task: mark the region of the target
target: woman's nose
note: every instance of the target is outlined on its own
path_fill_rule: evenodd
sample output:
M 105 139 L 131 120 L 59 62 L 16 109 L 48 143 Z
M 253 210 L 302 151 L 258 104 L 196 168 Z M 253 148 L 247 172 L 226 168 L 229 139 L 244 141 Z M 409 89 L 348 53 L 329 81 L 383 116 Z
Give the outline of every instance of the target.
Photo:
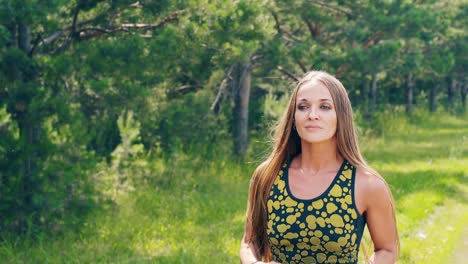
M 313 107 L 311 107 L 310 109 L 309 116 L 308 114 L 309 119 L 313 120 L 317 120 L 319 119 L 318 110 Z

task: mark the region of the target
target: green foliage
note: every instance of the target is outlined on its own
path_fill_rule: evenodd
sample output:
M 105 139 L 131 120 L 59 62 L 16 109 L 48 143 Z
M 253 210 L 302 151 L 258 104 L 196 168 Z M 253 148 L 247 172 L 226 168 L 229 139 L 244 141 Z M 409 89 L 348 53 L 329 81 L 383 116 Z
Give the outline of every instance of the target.
M 41 262 L 60 263 L 72 259 L 78 262 L 93 262 L 178 263 L 182 262 L 203 263 L 210 261 L 229 263 L 238 263 L 239 245 L 244 226 L 248 186 L 251 174 L 259 161 L 257 157 L 250 157 L 245 164 L 239 164 L 223 157 L 201 158 L 198 152 L 189 155 L 179 154 L 163 162 L 147 159 L 151 167 L 158 167 L 157 172 L 146 182 L 135 184 L 135 192 L 119 193 L 118 206 L 83 217 L 84 225 L 78 230 L 66 230 L 59 236 L 51 236 L 43 233 L 25 238 L 18 238 L 7 233 L 3 234 L 4 241 L 0 245 L 0 259 L 9 262 Z M 465 197 L 468 193 L 468 184 L 464 175 L 467 169 L 466 143 L 461 146 L 461 155 L 456 159 L 452 159 L 448 148 L 461 145 L 459 140 L 467 133 L 467 122 L 465 118 L 448 117 L 446 113 L 420 113 L 420 119 L 410 120 L 399 128 L 400 119 L 391 120 L 392 133 L 381 136 L 366 135 L 361 140 L 361 145 L 370 164 L 381 173 L 389 184 L 395 199 L 401 246 L 401 257 L 398 263 L 443 263 L 448 260 L 454 249 L 462 240 L 468 217 Z M 121 127 L 126 127 L 128 137 L 136 139 L 134 143 L 138 144 L 137 121 L 122 114 Z
M 0 47 L 2 47 L 0 51 L 0 55 L 1 54 L 3 53 L 7 43 L 8 43 L 9 39 L 10 39 L 10 35 L 6 27 L 2 25 L 0 25 Z
M 400 106 L 393 107 L 387 107 L 383 112 L 374 113 L 374 117 L 367 127 L 375 127 L 374 131 L 383 136 L 386 134 L 390 134 L 401 133 L 407 130 L 410 120 L 410 118 L 406 115 L 404 107 Z
M 17 48 L 11 48 L 6 50 L 1 59 L 0 64 L 0 69 L 2 73 L 4 81 L 13 82 L 20 80 L 23 76 L 23 78 L 33 78 L 36 74 L 36 67 L 34 61 L 29 58 L 26 54 Z
M 221 109 L 217 115 L 209 110 L 231 65 L 252 63 L 253 67 L 249 122 L 254 140 L 262 141 L 266 128 L 280 116 L 292 86 L 284 71 L 297 76 L 310 69 L 322 69 L 334 73 L 349 66 L 342 74 L 342 79 L 350 94 L 361 101 L 361 109 L 365 109 L 368 95 L 369 73 L 379 73 L 378 95 L 381 112 L 374 114 L 374 123 L 361 122 L 363 133 L 385 135 L 402 132 L 421 116 L 417 107 L 413 118 L 407 117 L 400 106 L 405 103 L 406 76 L 410 71 L 419 85 L 417 101 L 426 103 L 431 85 L 437 86 L 436 100 L 446 105 L 444 79 L 448 76 L 463 84 L 466 65 L 466 6 L 460 1 L 422 1 L 411 3 L 407 1 L 254 1 L 208 0 L 158 1 L 34 0 L 20 1 L 2 0 L 0 4 L 0 174 L 0 227 L 13 230 L 33 230 L 37 227 L 58 230 L 69 224 L 80 224 L 80 217 L 108 198 L 121 204 L 126 203 L 116 198 L 123 193 L 129 194 L 142 183 L 169 184 L 163 173 L 175 173 L 163 163 L 181 157 L 192 159 L 191 153 L 198 153 L 197 159 L 211 160 L 215 157 L 230 157 L 230 144 L 233 116 L 233 89 L 221 92 Z M 464 151 L 454 148 L 451 155 L 458 158 Z M 463 108 L 458 96 L 454 106 Z
M 89 213 L 91 209 L 96 209 L 101 199 L 95 188 L 95 183 L 89 180 L 89 178 L 95 168 L 98 158 L 92 151 L 88 151 L 81 142 L 87 136 L 82 132 L 80 133 L 75 131 L 80 129 L 81 122 L 62 123 L 54 116 L 44 122 L 43 131 L 49 135 L 50 143 L 46 148 L 50 151 L 47 159 L 44 163 L 40 173 L 40 178 L 45 182 L 38 182 L 37 189 L 34 194 L 36 201 L 41 204 L 40 213 L 40 221 L 39 226 L 58 231 L 65 227 L 78 227 L 81 223 L 81 218 Z
M 111 154 L 111 160 L 108 167 L 105 163 L 101 165 L 104 170 L 98 173 L 99 177 L 100 188 L 104 195 L 115 202 L 120 195 L 133 191 L 135 184 L 142 184 L 147 177 L 149 177 L 150 171 L 146 157 L 144 147 L 141 143 L 140 134 L 140 123 L 136 120 L 133 111 L 124 111 L 119 117 L 117 121 L 120 133 L 121 142 Z
M 201 91 L 194 94 L 190 94 L 178 99 L 174 99 L 167 103 L 161 105 L 155 122 L 156 128 L 153 130 L 152 137 L 157 137 L 160 145 L 163 149 L 166 155 L 170 156 L 181 151 L 187 153 L 197 152 L 206 154 L 211 153 L 229 151 L 221 146 L 212 145 L 211 143 L 230 136 L 226 128 L 228 120 L 220 116 L 213 115 L 208 108 L 211 102 L 211 98 L 206 95 L 207 91 Z

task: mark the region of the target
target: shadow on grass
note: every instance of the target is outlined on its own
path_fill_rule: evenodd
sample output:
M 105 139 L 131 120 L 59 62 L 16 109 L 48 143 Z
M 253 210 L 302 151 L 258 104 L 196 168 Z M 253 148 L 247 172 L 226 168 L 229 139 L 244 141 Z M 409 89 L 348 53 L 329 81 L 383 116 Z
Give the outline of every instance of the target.
M 467 193 L 457 186 L 462 185 L 468 185 L 468 178 L 461 171 L 449 174 L 443 171 L 429 170 L 418 170 L 407 173 L 399 172 L 384 172 L 389 175 L 386 179 L 393 192 L 396 204 L 398 204 L 399 200 L 410 194 L 425 191 L 438 194 L 442 197 L 446 198 L 450 198 L 462 203 L 468 203 L 467 198 Z
M 468 137 L 464 136 L 462 132 L 457 132 L 441 135 L 436 133 L 429 135 L 425 134 L 416 136 L 414 135 L 399 135 L 392 138 L 388 138 L 383 141 L 373 142 L 374 141 L 362 142 L 365 148 L 363 148 L 365 156 L 369 161 L 376 161 L 400 163 L 406 163 L 410 161 L 425 161 L 427 162 L 431 160 L 453 158 L 460 158 L 468 156 Z M 468 129 L 465 134 L 468 135 Z

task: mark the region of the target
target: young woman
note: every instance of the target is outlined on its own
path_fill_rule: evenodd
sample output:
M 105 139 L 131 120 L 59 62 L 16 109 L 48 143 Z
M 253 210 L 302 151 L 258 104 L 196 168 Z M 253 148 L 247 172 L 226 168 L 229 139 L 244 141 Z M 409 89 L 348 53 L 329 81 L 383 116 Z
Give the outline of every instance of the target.
M 359 150 L 351 105 L 346 91 L 340 81 L 326 72 L 313 71 L 306 74 L 298 83 L 292 95 L 288 106 L 276 130 L 274 148 L 268 159 L 257 168 L 252 176 L 249 193 L 246 226 L 240 249 L 241 262 L 245 264 L 260 263 L 357 263 L 360 242 L 367 223 L 375 250 L 368 263 L 395 263 L 398 253 L 398 237 L 392 195 L 384 179 L 375 171 L 366 164 Z

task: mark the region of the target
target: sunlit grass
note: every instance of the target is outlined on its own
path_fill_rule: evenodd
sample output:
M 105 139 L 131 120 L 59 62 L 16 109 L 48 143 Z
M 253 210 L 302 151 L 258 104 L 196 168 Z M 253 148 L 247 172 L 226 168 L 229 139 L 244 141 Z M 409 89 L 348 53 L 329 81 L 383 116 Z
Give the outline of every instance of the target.
M 162 164 L 161 173 L 134 191 L 118 197 L 116 206 L 96 212 L 83 220 L 83 225 L 78 232 L 66 230 L 52 237 L 40 234 L 27 238 L 6 235 L 0 245 L 0 260 L 7 263 L 238 263 L 239 243 L 243 232 L 247 194 L 250 176 L 259 157 L 255 157 L 241 165 L 220 156 L 204 160 L 195 154 L 191 156 L 179 156 Z M 405 122 L 402 129 L 395 124 L 381 136 L 366 136 L 360 139 L 364 153 L 370 164 L 384 176 L 393 192 L 396 204 L 401 243 L 401 263 L 444 263 L 459 240 L 468 218 L 467 212 L 468 190 L 468 121 L 462 118 L 434 116 Z M 256 149 L 253 153 L 262 153 Z
M 464 229 L 468 220 L 468 206 L 464 203 L 460 203 L 456 201 L 449 199 L 441 205 L 434 208 L 434 212 L 424 220 L 422 224 L 414 228 L 409 236 L 404 238 L 402 243 L 403 249 L 402 256 L 402 262 L 407 263 L 453 263 L 448 260 L 453 253 L 452 249 L 456 248 L 459 242 L 462 237 L 460 231 Z

